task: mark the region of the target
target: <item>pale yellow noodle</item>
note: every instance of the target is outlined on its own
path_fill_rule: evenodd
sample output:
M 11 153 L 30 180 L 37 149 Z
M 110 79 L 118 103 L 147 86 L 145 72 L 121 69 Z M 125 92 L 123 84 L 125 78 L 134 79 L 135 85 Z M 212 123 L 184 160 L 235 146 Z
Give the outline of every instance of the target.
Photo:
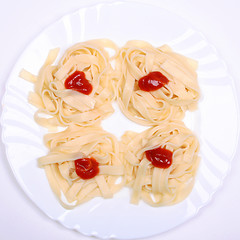
M 54 49 L 50 51 L 46 60 L 39 72 L 38 77 L 25 70 L 21 70 L 20 77 L 25 79 L 34 83 L 34 91 L 29 94 L 29 102 L 37 107 L 38 109 L 34 117 L 37 123 L 45 127 L 50 128 L 58 126 L 66 126 L 73 123 L 82 126 L 86 126 L 91 125 L 105 118 L 114 112 L 111 103 L 115 97 L 114 85 L 111 79 L 114 73 L 110 63 L 111 58 L 106 49 L 110 49 L 116 53 L 118 52 L 118 48 L 112 41 L 106 39 L 94 40 L 78 43 L 67 49 L 62 57 L 56 65 L 52 65 L 58 55 L 59 49 Z M 93 91 L 89 95 L 85 95 L 77 91 L 65 88 L 64 83 L 68 76 L 75 72 L 76 70 L 84 72 L 87 78 L 93 87 Z
M 197 62 L 191 59 L 176 53 L 167 45 L 156 48 L 144 41 L 129 41 L 120 50 L 112 41 L 104 39 L 78 43 L 67 49 L 56 65 L 55 62 L 59 52 L 58 48 L 50 50 L 47 58 L 37 76 L 25 70 L 20 71 L 20 76 L 34 84 L 34 91 L 30 92 L 27 100 L 38 109 L 34 116 L 35 122 L 56 132 L 44 135 L 44 142 L 49 150 L 48 154 L 38 159 L 39 166 L 45 169 L 49 184 L 63 206 L 67 208 L 72 208 L 95 197 L 112 198 L 114 193 L 120 190 L 125 183 L 132 189 L 131 203 L 138 204 L 141 199 L 152 206 L 162 206 L 174 204 L 183 200 L 191 192 L 199 162 L 199 144 L 197 139 L 191 131 L 181 122 L 186 111 L 196 109 L 200 93 L 196 74 Z M 129 131 L 124 134 L 120 142 L 111 134 L 106 132 L 98 125 L 100 121 L 113 113 L 112 102 L 116 98 L 123 113 L 131 120 L 139 124 L 152 126 L 149 129 L 139 134 Z M 164 147 L 173 152 L 173 163 L 168 169 L 155 168 L 145 155 L 145 151 L 153 149 L 160 146 Z M 159 71 L 169 79 L 169 83 L 156 91 L 146 92 L 139 89 L 138 84 L 138 79 L 153 71 Z M 70 89 L 66 89 L 64 84 L 66 79 L 77 70 L 83 71 L 93 87 L 93 91 L 88 95 Z M 87 157 L 95 158 L 99 164 L 99 174 L 91 179 L 83 180 L 76 173 L 74 160 Z M 113 56 L 109 56 L 108 49 L 114 52 Z M 59 126 L 65 127 L 64 131 L 58 131 Z M 111 65 L 115 61 L 115 70 Z
M 162 123 L 161 125 L 150 128 L 141 133 L 127 132 L 122 136 L 121 147 L 121 156 L 125 167 L 127 184 L 132 190 L 131 202 L 137 204 L 141 199 L 152 206 L 161 206 L 174 204 L 179 202 L 186 198 L 191 191 L 193 186 L 200 159 L 198 155 L 199 149 L 199 144 L 197 139 L 191 131 L 185 127 L 184 123 L 177 121 L 172 122 Z M 145 157 L 145 151 L 153 149 L 159 147 L 164 147 L 173 152 L 173 158 L 171 167 L 165 169 L 154 167 L 150 161 Z
M 186 110 L 192 110 L 196 109 L 198 99 L 200 94 L 197 79 L 197 75 L 196 71 L 197 67 L 197 62 L 191 59 L 176 53 L 172 51 L 170 47 L 166 45 L 156 48 L 144 41 L 128 41 L 125 46 L 121 48 L 117 60 L 117 68 L 118 72 L 117 85 L 117 97 L 119 105 L 123 113 L 131 120 L 139 124 L 146 125 L 157 125 L 164 121 L 173 120 L 181 120 L 184 116 Z M 147 92 L 140 90 L 138 86 L 138 80 L 152 71 L 159 71 L 168 78 L 169 83 L 163 87 L 155 91 Z
M 44 140 L 47 147 L 49 148 L 49 152 L 46 156 L 39 158 L 38 162 L 40 166 L 45 168 L 49 183 L 52 189 L 64 207 L 71 208 L 92 198 L 99 196 L 105 198 L 109 198 L 113 197 L 113 194 L 121 189 L 124 183 L 124 168 L 119 158 L 119 144 L 116 138 L 111 134 L 104 131 L 99 126 L 83 127 L 75 125 L 70 125 L 66 130 L 56 133 L 50 133 L 44 136 Z M 94 157 L 99 164 L 99 174 L 93 178 L 88 180 L 81 179 L 76 173 L 74 161 L 85 157 Z M 121 178 L 121 182 L 115 182 L 120 178 Z

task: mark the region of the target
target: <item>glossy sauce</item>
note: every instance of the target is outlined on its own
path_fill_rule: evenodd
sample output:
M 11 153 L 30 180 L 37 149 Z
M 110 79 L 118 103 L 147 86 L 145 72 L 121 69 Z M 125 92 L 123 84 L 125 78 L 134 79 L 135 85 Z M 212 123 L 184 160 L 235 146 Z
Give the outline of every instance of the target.
M 157 147 L 159 148 L 152 149 L 145 152 L 146 156 L 146 157 L 153 165 L 154 166 L 160 168 L 169 168 L 171 166 L 172 162 L 172 155 L 173 153 L 171 151 L 161 147 Z
M 145 76 L 139 79 L 138 83 L 139 87 L 141 90 L 149 92 L 150 91 L 154 91 L 159 89 L 165 85 L 168 84 L 169 80 L 160 72 L 156 71 L 152 71 L 154 72 L 151 72 Z
M 65 88 L 67 89 L 71 89 L 82 93 L 86 95 L 89 95 L 92 91 L 93 88 L 89 81 L 86 79 L 85 74 L 84 72 L 80 71 L 76 71 L 68 77 L 65 81 Z
M 78 176 L 83 179 L 90 179 L 96 176 L 99 172 L 99 163 L 93 158 L 83 158 L 75 160 L 75 169 Z

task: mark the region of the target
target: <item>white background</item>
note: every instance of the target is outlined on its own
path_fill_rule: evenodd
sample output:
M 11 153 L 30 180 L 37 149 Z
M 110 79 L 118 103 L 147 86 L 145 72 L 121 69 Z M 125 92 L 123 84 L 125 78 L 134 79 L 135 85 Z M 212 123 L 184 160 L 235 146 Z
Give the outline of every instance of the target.
M 4 90 L 4 86 L 12 67 L 23 50 L 40 31 L 53 22 L 62 16 L 75 10 L 84 5 L 87 5 L 98 2 L 95 0 L 68 0 L 43 0 L 39 1 L 27 0 L 0 0 L 1 5 L 0 10 L 0 93 L 2 97 Z M 190 22 L 198 30 L 202 32 L 217 49 L 221 56 L 226 62 L 233 77 L 239 83 L 240 69 L 240 1 L 236 0 L 171 0 L 147 1 L 154 2 L 160 6 L 178 14 Z M 0 145 L 1 149 L 0 170 L 0 185 L 1 189 L 0 202 L 0 240 L 7 240 L 31 239 L 38 240 L 45 239 L 72 240 L 90 240 L 95 238 L 86 237 L 74 231 L 67 229 L 45 216 L 28 198 L 20 188 L 12 173 L 6 158 L 3 145 Z M 199 212 L 197 216 L 184 224 L 163 234 L 148 239 L 154 240 L 158 239 L 167 240 L 205 239 L 232 240 L 240 239 L 240 229 L 239 225 L 240 207 L 240 163 L 239 159 L 235 158 L 232 164 L 232 168 L 222 187 L 214 196 L 211 202 Z

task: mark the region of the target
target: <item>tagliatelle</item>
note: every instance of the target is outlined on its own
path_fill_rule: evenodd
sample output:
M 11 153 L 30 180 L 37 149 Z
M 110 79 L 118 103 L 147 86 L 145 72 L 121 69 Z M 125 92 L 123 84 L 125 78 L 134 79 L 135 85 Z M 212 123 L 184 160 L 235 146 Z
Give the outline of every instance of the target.
M 186 110 L 195 110 L 199 96 L 199 88 L 197 80 L 197 75 L 196 71 L 197 67 L 197 62 L 191 59 L 176 53 L 172 51 L 170 47 L 166 45 L 155 49 L 151 44 L 143 41 L 129 41 L 124 47 L 120 49 L 119 55 L 117 59 L 117 68 L 119 73 L 117 90 L 119 95 L 117 96 L 119 105 L 124 114 L 131 120 L 143 125 L 156 125 L 164 121 L 173 120 L 181 120 L 184 116 Z M 138 80 L 153 71 L 160 71 L 170 82 L 156 91 L 146 92 L 139 89 Z
M 198 155 L 199 149 L 199 144 L 197 139 L 190 130 L 186 128 L 182 122 L 168 122 L 151 128 L 141 133 L 127 132 L 122 136 L 121 149 L 121 153 L 126 172 L 126 177 L 127 185 L 132 188 L 132 192 L 131 203 L 138 204 L 139 200 L 142 199 L 152 206 L 161 206 L 174 204 L 179 202 L 186 198 L 191 191 L 193 186 L 200 159 Z M 145 151 L 157 148 L 158 147 L 162 147 L 173 152 L 172 159 L 172 165 L 168 168 L 162 168 L 154 167 L 150 161 L 146 157 Z
M 195 110 L 200 95 L 196 72 L 197 62 L 174 52 L 166 45 L 156 48 L 144 41 L 130 41 L 120 50 L 112 41 L 104 39 L 78 43 L 67 49 L 58 63 L 54 65 L 59 52 L 57 48 L 50 51 L 44 64 L 36 76 L 25 70 L 21 70 L 20 77 L 34 83 L 34 91 L 29 93 L 28 101 L 38 108 L 34 116 L 37 123 L 55 132 L 45 135 L 44 140 L 49 150 L 47 155 L 39 158 L 39 166 L 44 168 L 50 185 L 64 207 L 70 208 L 96 197 L 110 198 L 124 186 L 126 180 L 128 186 L 132 188 L 131 202 L 137 204 L 141 198 L 152 206 L 163 206 L 177 203 L 184 199 L 191 192 L 199 162 L 199 143 L 191 131 L 181 122 L 187 110 Z M 119 152 L 119 141 L 111 134 L 104 131 L 99 125 L 101 120 L 113 113 L 112 103 L 116 98 L 123 113 L 131 120 L 139 124 L 151 126 L 151 128 L 139 134 L 132 132 L 126 132 L 122 137 L 121 148 Z M 146 151 L 152 150 L 160 147 L 171 151 L 172 162 L 169 168 L 156 167 L 146 156 Z M 140 87 L 139 80 L 152 73 L 163 76 L 165 82 L 158 88 L 153 84 L 154 90 L 147 90 Z M 81 171 L 89 173 L 89 169 L 95 171 L 92 177 L 84 178 Z M 112 58 L 108 53 L 109 49 L 116 53 Z M 82 92 L 82 86 L 85 80 L 87 88 Z M 59 131 L 59 126 L 65 127 L 64 131 Z
M 34 83 L 35 91 L 29 94 L 29 102 L 37 107 L 38 109 L 34 116 L 37 123 L 48 128 L 59 126 L 65 126 L 73 123 L 81 126 L 85 126 L 93 124 L 98 121 L 105 118 L 114 112 L 110 102 L 115 98 L 113 86 L 111 79 L 113 72 L 113 70 L 110 64 L 110 58 L 106 49 L 108 48 L 113 49 L 115 53 L 119 50 L 112 41 L 103 39 L 101 40 L 93 40 L 81 43 L 78 43 L 67 49 L 57 65 L 53 65 L 54 62 L 58 54 L 59 49 L 55 49 L 51 50 L 37 77 L 25 70 L 20 73 L 21 77 Z M 76 71 L 83 71 L 93 88 L 92 92 L 88 95 L 84 95 L 83 93 L 70 89 L 65 88 L 64 83 L 68 76 L 74 73 Z
M 100 196 L 104 198 L 109 198 L 113 197 L 113 194 L 121 189 L 124 183 L 124 169 L 119 157 L 119 144 L 117 140 L 113 135 L 102 130 L 99 126 L 81 127 L 74 125 L 70 125 L 67 129 L 61 132 L 47 134 L 44 138 L 46 146 L 48 147 L 50 151 L 46 156 L 39 158 L 39 165 L 44 168 L 50 185 L 52 189 L 57 196 L 64 207 L 71 208 L 79 204 L 87 201 L 95 197 Z M 87 157 L 92 157 L 96 159 L 99 164 L 99 174 L 93 178 L 85 180 L 80 178 L 77 174 L 74 165 L 74 161 L 80 158 L 84 158 Z

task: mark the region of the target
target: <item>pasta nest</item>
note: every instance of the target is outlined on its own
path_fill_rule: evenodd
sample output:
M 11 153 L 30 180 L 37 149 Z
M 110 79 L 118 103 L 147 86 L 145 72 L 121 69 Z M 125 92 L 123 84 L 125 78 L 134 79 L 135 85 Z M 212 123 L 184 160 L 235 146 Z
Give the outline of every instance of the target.
M 29 98 L 29 102 L 36 106 L 38 110 L 35 114 L 35 119 L 37 123 L 45 127 L 66 126 L 73 123 L 80 126 L 86 126 L 94 124 L 98 121 L 107 117 L 114 111 L 112 107 L 111 103 L 115 97 L 113 86 L 111 79 L 111 74 L 113 74 L 113 70 L 110 64 L 110 58 L 108 53 L 105 49 L 106 47 L 110 48 L 114 51 L 118 51 L 116 45 L 110 40 L 94 40 L 82 43 L 78 43 L 68 49 L 64 54 L 57 65 L 52 65 L 58 54 L 59 49 L 54 49 L 50 51 L 46 61 L 39 73 L 35 82 L 35 91 L 30 93 Z M 93 87 L 92 91 L 89 96 L 71 89 L 66 89 L 64 85 L 65 80 L 76 71 L 80 71 L 84 72 L 87 79 Z
M 111 198 L 123 185 L 124 179 L 120 177 L 124 174 L 124 169 L 119 157 L 119 145 L 115 136 L 103 130 L 100 126 L 82 127 L 74 125 L 70 125 L 66 130 L 58 133 L 52 133 L 45 135 L 44 139 L 45 145 L 51 150 L 46 156 L 39 158 L 39 165 L 45 169 L 49 182 L 56 195 L 58 196 L 63 206 L 70 208 L 87 201 L 94 197 L 100 196 L 106 198 Z M 85 180 L 80 178 L 76 173 L 74 162 L 77 159 L 89 156 L 94 157 L 99 164 L 99 174 L 91 179 Z
M 133 190 L 131 200 L 132 203 L 137 204 L 140 199 L 142 199 L 149 204 L 153 206 L 158 206 L 174 204 L 183 200 L 191 191 L 193 186 L 196 173 L 200 159 L 198 155 L 199 151 L 199 143 L 197 139 L 190 130 L 186 128 L 184 124 L 176 121 L 176 122 L 165 123 L 151 128 L 139 134 L 131 131 L 127 132 L 122 136 L 121 147 L 121 154 L 126 173 L 126 182 Z M 145 151 L 157 148 L 158 147 L 162 147 L 173 152 L 171 167 L 165 169 L 156 167 L 155 168 L 146 157 Z
M 124 114 L 131 120 L 139 124 L 146 125 L 155 125 L 167 120 L 179 120 L 183 119 L 186 110 L 192 110 L 196 109 L 196 104 L 199 98 L 199 88 L 197 80 L 197 75 L 196 71 L 197 67 L 197 62 L 191 59 L 176 53 L 172 51 L 170 47 L 166 45 L 156 48 L 144 41 L 129 41 L 119 52 L 117 60 L 117 69 L 119 73 L 119 78 L 117 88 L 117 97 L 119 105 Z M 168 78 L 169 82 L 161 88 L 155 91 L 146 92 L 139 89 L 138 82 L 140 78 L 153 71 L 158 71 Z

